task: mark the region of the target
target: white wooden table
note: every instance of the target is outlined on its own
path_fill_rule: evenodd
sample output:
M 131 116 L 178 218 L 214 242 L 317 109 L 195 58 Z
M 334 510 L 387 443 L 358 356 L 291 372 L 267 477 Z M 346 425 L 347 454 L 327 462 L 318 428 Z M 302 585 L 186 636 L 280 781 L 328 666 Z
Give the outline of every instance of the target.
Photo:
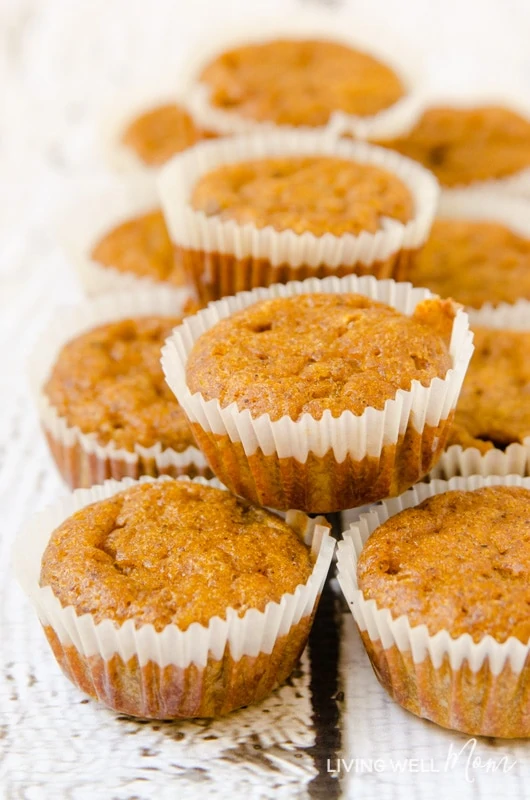
M 84 697 L 61 675 L 30 607 L 11 577 L 10 552 L 13 538 L 26 517 L 64 492 L 45 448 L 27 391 L 24 360 L 58 305 L 73 302 L 81 297 L 70 268 L 54 241 L 58 209 L 105 172 L 94 144 L 94 123 L 114 96 L 143 80 L 144 73 L 179 66 L 193 38 L 208 21 L 209 27 L 237 19 L 245 2 L 141 0 L 2 0 L 0 7 L 0 86 L 3 94 L 0 133 L 0 509 L 0 797 L 28 800 L 114 798 L 312 798 L 387 798 L 526 797 L 530 773 L 530 742 L 477 741 L 473 768 L 468 758 L 473 742 L 413 717 L 391 703 L 373 676 L 350 616 L 329 591 L 324 598 L 311 642 L 293 679 L 258 707 L 244 709 L 222 720 L 178 723 L 141 723 L 117 716 Z M 369 13 L 400 35 L 421 37 L 433 80 L 454 89 L 463 73 L 471 82 L 529 80 L 530 60 L 525 48 L 530 26 L 526 0 L 489 3 L 434 2 L 353 1 L 333 4 L 332 14 Z M 273 13 L 287 4 L 272 0 L 252 4 L 253 14 Z M 489 57 L 480 61 L 469 41 L 478 41 Z M 289 6 L 302 9 L 305 3 L 292 1 Z M 499 49 L 504 37 L 508 52 Z

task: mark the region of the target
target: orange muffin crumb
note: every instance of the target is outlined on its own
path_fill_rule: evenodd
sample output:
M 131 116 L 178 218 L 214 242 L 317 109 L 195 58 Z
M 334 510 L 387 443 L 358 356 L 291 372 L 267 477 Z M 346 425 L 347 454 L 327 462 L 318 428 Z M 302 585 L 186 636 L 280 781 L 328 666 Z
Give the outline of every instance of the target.
M 91 256 L 93 260 L 122 272 L 159 281 L 168 282 L 174 285 L 183 285 L 186 281 L 180 265 L 175 263 L 173 249 L 162 211 L 157 210 L 133 218 L 115 227 L 102 237 L 92 249 Z
M 488 303 L 495 305 L 503 302 L 513 303 L 520 298 L 530 299 L 530 240 L 518 235 L 505 226 L 493 221 L 480 221 L 460 219 L 437 219 L 434 223 L 430 236 L 424 247 L 417 252 L 411 260 L 407 277 L 414 285 L 428 288 L 443 297 L 453 297 L 463 304 L 476 308 Z
M 174 327 L 180 323 L 181 317 L 140 317 L 118 321 L 97 327 L 74 338 L 63 347 L 59 354 L 43 391 L 59 415 L 66 418 L 68 425 L 78 427 L 84 433 L 94 435 L 99 443 L 105 445 L 111 442 L 120 447 L 133 452 L 135 445 L 150 447 L 156 444 L 182 452 L 195 443 L 184 414 L 165 381 L 160 362 L 161 348 Z
M 475 182 L 508 177 L 530 166 L 530 122 L 510 109 L 494 106 L 486 106 L 474 108 L 434 107 L 426 111 L 409 134 L 392 140 L 378 141 L 380 145 L 393 149 L 421 163 L 435 174 L 442 185 L 451 187 Z
M 408 189 L 399 178 L 387 171 L 369 164 L 361 164 L 347 159 L 325 156 L 307 157 L 267 158 L 225 165 L 205 174 L 194 187 L 191 202 L 194 209 L 202 211 L 208 216 L 217 216 L 222 220 L 234 220 L 242 225 L 250 223 L 259 228 L 273 226 L 277 231 L 292 230 L 298 234 L 310 232 L 318 237 L 330 232 L 337 236 L 344 234 L 374 233 L 381 228 L 381 219 L 389 217 L 406 224 L 413 216 L 413 199 Z
M 319 294 L 315 293 L 261 301 L 219 322 L 197 339 L 188 359 L 186 373 L 188 387 L 192 393 L 200 392 L 206 400 L 217 398 L 223 407 L 235 402 L 239 410 L 249 409 L 253 417 L 268 413 L 274 421 L 286 415 L 296 420 L 306 413 L 319 420 L 327 409 L 336 418 L 346 409 L 359 416 L 368 407 L 383 408 L 386 400 L 395 396 L 398 389 L 410 389 L 413 379 L 427 386 L 434 377 L 444 377 L 451 364 L 446 342 L 440 332 L 446 328 L 445 319 L 455 317 L 453 303 L 435 298 L 421 302 L 412 316 L 406 316 L 387 305 L 356 294 Z
M 453 638 L 468 633 L 476 642 L 489 634 L 501 643 L 513 635 L 526 644 L 530 637 L 530 490 L 521 487 L 493 486 L 470 491 L 451 491 L 429 498 L 416 507 L 407 509 L 392 517 L 370 535 L 359 558 L 357 571 L 359 586 L 366 600 L 375 600 L 379 608 L 388 608 L 394 619 L 406 614 L 412 626 L 425 624 L 431 636 L 446 628 Z
M 465 447 L 477 447 L 482 453 L 494 447 L 503 449 L 512 443 L 521 442 L 530 435 L 530 331 L 501 330 L 477 327 L 474 331 L 475 350 L 465 379 L 456 410 L 453 428 L 450 435 L 449 444 L 459 444 Z
M 132 120 L 128 125 L 122 135 L 122 142 L 133 150 L 145 164 L 152 166 L 162 165 L 174 155 L 191 146 L 202 138 L 200 131 L 187 111 L 176 104 L 164 104 L 151 109 Z
M 292 592 L 309 579 L 313 566 L 310 550 L 291 527 L 273 513 L 253 506 L 225 491 L 186 481 L 170 481 L 137 485 L 110 498 L 85 507 L 63 522 L 53 533 L 42 560 L 40 586 L 49 585 L 64 607 L 73 606 L 77 614 L 91 613 L 97 622 L 109 618 L 120 624 L 132 618 L 137 626 L 152 624 L 158 631 L 173 623 L 184 631 L 193 623 L 207 624 L 215 615 L 225 619 L 227 608 L 234 608 L 241 617 L 249 609 L 264 610 L 268 602 L 279 602 L 283 594 Z
M 361 116 L 372 115 L 392 105 L 405 94 L 403 83 L 393 70 L 370 55 L 333 41 L 280 39 L 235 48 L 221 54 L 205 67 L 199 79 L 211 89 L 211 103 L 215 106 L 257 121 L 270 121 L 281 125 L 325 126 L 333 112 L 338 110 Z

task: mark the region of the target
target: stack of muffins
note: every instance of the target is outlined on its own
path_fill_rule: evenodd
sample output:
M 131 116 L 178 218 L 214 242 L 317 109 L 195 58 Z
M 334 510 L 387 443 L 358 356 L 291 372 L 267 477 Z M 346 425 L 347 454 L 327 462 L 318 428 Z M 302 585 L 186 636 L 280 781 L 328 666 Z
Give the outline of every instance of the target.
M 414 78 L 349 40 L 262 35 L 212 53 L 192 73 L 181 99 L 146 108 L 122 126 L 114 147 L 137 172 L 87 206 L 70 246 L 90 300 L 56 319 L 33 355 L 31 374 L 46 440 L 72 495 L 34 519 L 20 537 L 15 553 L 18 578 L 35 605 L 49 642 L 65 674 L 82 690 L 122 713 L 157 718 L 216 716 L 263 698 L 288 676 L 304 648 L 335 546 L 324 514 L 380 503 L 349 526 L 338 546 L 338 576 L 378 679 L 397 702 L 422 717 L 475 735 L 528 736 L 530 519 L 530 222 L 530 118 L 502 106 L 421 106 Z

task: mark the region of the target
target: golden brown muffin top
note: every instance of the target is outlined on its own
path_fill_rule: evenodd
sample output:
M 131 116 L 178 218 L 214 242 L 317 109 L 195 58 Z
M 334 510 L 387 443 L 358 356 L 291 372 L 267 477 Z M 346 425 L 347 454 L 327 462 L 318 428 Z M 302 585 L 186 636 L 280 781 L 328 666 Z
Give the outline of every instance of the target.
M 181 317 L 159 317 L 151 316 L 123 320 L 99 326 L 72 339 L 60 351 L 44 389 L 51 404 L 70 426 L 78 426 L 83 433 L 93 434 L 102 445 L 112 443 L 133 452 L 135 443 L 148 448 L 160 442 L 163 448 L 171 448 L 180 452 L 195 444 L 183 412 L 165 381 L 160 362 L 161 349 L 173 328 L 181 322 Z
M 248 409 L 253 417 L 268 413 L 274 421 L 286 415 L 297 421 L 305 412 L 318 420 L 327 409 L 336 418 L 347 409 L 359 416 L 369 406 L 382 409 L 387 399 L 394 397 L 399 388 L 409 390 L 413 379 L 427 385 L 436 377 L 443 377 L 452 365 L 445 340 L 450 332 L 455 311 L 452 302 L 433 299 L 421 302 L 412 316 L 407 316 L 386 305 L 360 295 L 346 294 L 309 294 L 261 301 L 219 322 L 198 338 L 189 356 L 186 373 L 188 387 L 192 393 L 199 392 L 208 400 L 217 398 L 223 408 L 235 401 L 239 410 Z
M 93 504 L 75 513 L 55 530 L 43 555 L 40 586 L 49 585 L 64 607 L 72 605 L 78 615 L 90 612 L 98 623 L 107 618 L 120 623 L 133 618 L 137 627 L 150 623 L 159 631 L 169 624 L 175 624 L 184 631 L 194 622 L 206 625 L 214 615 L 225 619 L 227 608 L 233 608 L 242 616 L 249 608 L 263 611 L 268 601 L 279 602 L 283 594 L 290 593 L 309 579 L 313 566 L 310 550 L 284 521 L 269 511 L 255 507 L 225 491 L 186 481 L 172 481 L 136 485 L 108 499 Z
M 443 297 L 451 297 L 470 307 L 479 308 L 486 303 L 497 305 L 502 302 L 513 303 L 520 298 L 530 299 L 530 240 L 518 235 L 504 225 L 491 221 L 480 221 L 460 219 L 437 219 L 434 223 L 430 236 L 425 246 L 416 253 L 411 263 L 407 277 L 414 285 L 428 288 Z
M 435 174 L 442 185 L 447 186 L 466 185 L 476 181 L 505 178 L 530 166 L 530 122 L 507 108 L 491 106 L 473 108 L 435 107 L 426 111 L 409 134 L 392 140 L 378 141 L 380 145 L 391 148 L 421 163 Z
M 374 599 L 379 608 L 389 608 L 394 619 L 406 614 L 412 626 L 425 624 L 431 636 L 446 628 L 453 638 L 468 632 L 476 642 L 488 633 L 501 643 L 513 635 L 526 644 L 530 636 L 530 490 L 519 487 L 494 486 L 470 491 L 452 491 L 429 498 L 416 507 L 402 511 L 375 530 L 367 541 L 359 559 L 357 571 L 359 586 L 366 600 Z
M 91 253 L 91 258 L 107 267 L 112 267 L 120 272 L 131 273 L 139 277 L 144 277 L 181 286 L 185 283 L 185 277 L 180 266 L 175 263 L 173 249 L 162 211 L 156 210 L 130 219 L 107 232 L 94 246 Z
M 164 164 L 169 158 L 196 143 L 201 138 L 201 132 L 185 109 L 176 104 L 164 104 L 148 110 L 131 121 L 122 135 L 122 142 L 133 150 L 146 165 L 157 166 Z
M 330 41 L 277 39 L 269 42 L 247 45 L 224 52 L 207 65 L 199 79 L 211 88 L 211 101 L 213 105 L 257 121 L 269 121 L 279 124 L 317 126 L 326 124 L 333 112 L 339 110 L 361 116 L 372 115 L 392 105 L 405 94 L 403 83 L 392 69 L 369 55 L 339 43 Z
M 476 447 L 483 452 L 495 447 L 502 449 L 515 442 L 522 442 L 524 438 L 530 436 L 530 331 L 501 330 L 478 327 L 474 329 L 475 350 L 461 391 L 449 440 L 449 444 L 459 444 L 465 447 Z
M 408 189 L 399 178 L 385 170 L 370 164 L 362 164 L 346 159 L 327 156 L 293 157 L 266 158 L 222 166 L 205 174 L 194 187 L 191 202 L 194 209 L 202 211 L 208 216 L 216 216 L 223 220 L 236 220 L 240 225 L 251 224 L 259 228 L 273 226 L 277 231 L 292 230 L 298 235 L 308 231 L 317 236 L 331 233 L 337 236 L 344 234 L 375 233 L 380 229 L 382 218 L 389 217 L 406 224 L 413 216 L 413 199 Z

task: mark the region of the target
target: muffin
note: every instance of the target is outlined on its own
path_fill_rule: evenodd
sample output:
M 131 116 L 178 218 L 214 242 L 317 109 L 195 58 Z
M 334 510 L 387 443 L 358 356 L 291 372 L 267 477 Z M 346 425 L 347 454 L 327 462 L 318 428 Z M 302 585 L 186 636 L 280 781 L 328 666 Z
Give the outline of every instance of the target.
M 290 280 L 357 273 L 386 278 L 403 274 L 413 253 L 426 242 L 438 198 L 435 180 L 424 170 L 403 158 L 362 143 L 339 142 L 332 137 L 304 132 L 288 133 L 282 132 L 263 137 L 257 135 L 200 143 L 176 158 L 162 170 L 159 182 L 163 209 L 175 250 L 175 256 L 203 303 L 244 290 Z
M 132 150 L 143 164 L 150 167 L 156 167 L 162 165 L 177 153 L 195 144 L 202 136 L 201 132 L 186 109 L 176 103 L 165 103 L 145 110 L 128 122 L 121 135 L 121 141 L 124 146 Z
M 327 528 L 297 512 L 290 512 L 285 521 L 266 510 L 255 508 L 212 484 L 168 479 L 156 481 L 109 481 L 100 488 L 76 493 L 32 520 L 14 548 L 18 579 L 36 607 L 47 638 L 65 675 L 80 689 L 120 713 L 147 718 L 215 717 L 264 698 L 290 674 L 304 648 L 335 545 Z
M 398 499 L 376 507 L 349 528 L 339 546 L 339 581 L 354 616 L 378 680 L 396 702 L 414 714 L 473 736 L 521 737 L 530 735 L 528 662 L 530 630 L 528 615 L 530 566 L 530 479 L 517 476 L 483 478 L 479 476 L 419 485 Z
M 186 283 L 186 277 L 175 261 L 171 242 L 161 210 L 155 181 L 152 177 L 136 175 L 135 177 L 99 181 L 82 193 L 75 204 L 70 203 L 68 209 L 61 217 L 57 235 L 64 248 L 67 259 L 74 264 L 83 287 L 89 296 L 109 292 L 151 289 L 156 286 L 179 287 L 183 303 L 192 293 Z
M 169 290 L 158 289 L 136 294 L 112 295 L 83 305 L 61 315 L 45 334 L 32 360 L 32 377 L 42 425 L 51 451 L 61 475 L 72 488 L 87 487 L 111 477 L 153 475 L 210 474 L 203 457 L 197 448 L 185 416 L 165 382 L 160 363 L 160 352 L 165 340 L 182 318 L 179 296 Z
M 396 151 L 419 162 L 434 173 L 443 187 L 467 186 L 493 181 L 497 184 L 510 185 L 514 179 L 522 176 L 530 167 L 530 118 L 507 107 L 490 105 L 462 107 L 457 105 L 437 106 L 426 109 L 409 131 L 395 138 L 382 140 L 378 139 L 376 143 Z
M 398 493 L 422 477 L 435 463 L 446 443 L 456 401 L 472 349 L 466 315 L 450 301 L 440 301 L 425 290 L 414 290 L 407 284 L 351 276 L 341 279 L 307 280 L 241 294 L 210 305 L 175 330 L 164 349 L 162 363 L 169 384 L 190 421 L 193 433 L 214 472 L 233 492 L 259 504 L 280 509 L 295 507 L 310 513 L 332 512 L 356 506 Z
M 414 54 L 394 42 L 385 42 L 380 30 L 374 44 L 373 30 L 364 36 L 358 24 L 353 38 L 323 16 L 312 24 L 307 18 L 301 21 L 299 14 L 292 24 L 284 17 L 278 26 L 267 26 L 219 39 L 219 35 L 198 48 L 187 67 L 187 100 L 196 120 L 204 127 L 225 135 L 306 128 L 323 130 L 337 122 L 351 126 L 356 137 L 365 138 L 370 135 L 396 136 L 409 126 L 416 116 L 420 71 Z

